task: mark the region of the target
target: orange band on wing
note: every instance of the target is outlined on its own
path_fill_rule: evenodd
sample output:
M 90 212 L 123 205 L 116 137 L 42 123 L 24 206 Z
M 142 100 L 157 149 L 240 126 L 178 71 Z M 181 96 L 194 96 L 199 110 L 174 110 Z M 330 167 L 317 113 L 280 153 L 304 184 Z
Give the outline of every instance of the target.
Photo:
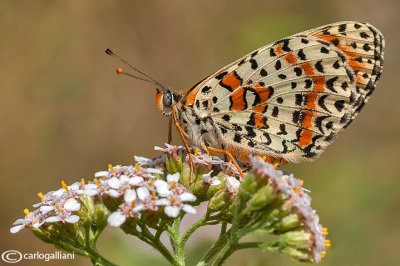
M 223 84 L 232 88 L 232 90 L 236 90 L 242 84 L 242 80 L 238 79 L 238 76 L 237 78 L 234 71 L 227 75 L 221 80 Z
M 263 113 L 265 110 L 265 105 L 257 105 L 259 106 L 255 106 L 252 110 L 257 113 Z
M 318 77 L 313 77 L 313 80 L 315 84 L 314 90 L 318 92 L 322 92 L 324 91 L 325 81 L 325 77 L 323 76 L 316 76 Z
M 258 114 L 253 114 L 255 119 L 255 126 L 261 128 L 265 127 L 265 125 L 263 121 L 263 116 Z
M 307 98 L 307 100 L 305 104 L 305 106 L 308 110 L 309 109 L 315 110 L 316 108 L 316 104 L 315 104 L 317 96 L 318 96 L 318 93 L 312 92 L 307 92 L 309 93 L 305 93 Z
M 311 144 L 312 142 L 313 133 L 311 131 L 303 129 L 301 133 L 299 143 L 298 141 L 299 146 L 303 148 Z
M 300 67 L 305 71 L 305 75 L 307 76 L 311 76 L 315 75 L 314 69 L 313 68 L 310 62 L 306 62 L 302 64 L 300 64 Z
M 277 45 L 276 49 L 275 47 L 275 53 L 279 55 L 280 55 L 284 54 L 284 50 L 283 52 L 281 45 Z
M 285 56 L 285 60 L 291 65 L 295 64 L 297 63 L 297 59 L 296 58 L 293 54 L 294 53 L 290 53 Z
M 304 118 L 302 123 L 302 127 L 309 128 L 313 127 L 312 126 L 312 124 L 313 112 L 311 111 L 304 111 Z
M 244 90 L 243 88 L 234 92 L 231 97 L 232 102 L 231 105 L 231 110 L 244 110 L 246 107 L 246 103 L 243 98 L 244 94 Z

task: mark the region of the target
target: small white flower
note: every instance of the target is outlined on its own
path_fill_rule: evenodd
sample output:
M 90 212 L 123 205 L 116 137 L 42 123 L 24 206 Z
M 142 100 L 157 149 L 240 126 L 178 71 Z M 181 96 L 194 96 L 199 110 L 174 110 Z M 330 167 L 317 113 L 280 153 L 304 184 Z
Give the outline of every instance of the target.
M 130 179 L 129 177 L 125 175 L 121 175 L 119 178 L 115 177 L 113 177 L 107 180 L 108 186 L 112 187 L 111 188 L 110 190 L 106 192 L 109 196 L 114 197 L 116 198 L 121 196 L 126 190 L 131 188 L 131 186 L 129 183 Z
M 190 205 L 182 203 L 185 202 L 192 202 L 196 200 L 196 197 L 192 194 L 188 192 L 186 192 L 180 195 L 173 195 L 167 198 L 163 198 L 156 201 L 156 205 L 161 206 L 165 206 L 164 211 L 166 215 L 170 217 L 175 218 L 179 215 L 180 210 L 183 210 L 188 213 L 195 214 L 197 210 Z
M 40 210 L 36 210 L 26 215 L 24 219 L 20 219 L 16 220 L 12 225 L 16 225 L 10 229 L 11 234 L 12 233 L 16 233 L 23 229 L 23 228 L 28 227 L 39 228 L 45 222 L 46 218 L 46 214 L 41 213 Z
M 212 186 L 216 186 L 221 184 L 221 182 L 218 178 L 217 176 L 211 177 L 211 173 L 214 171 L 212 169 L 209 173 L 205 174 L 202 175 L 202 178 L 203 182 Z
M 156 180 L 153 185 L 156 189 L 156 190 L 159 195 L 159 196 L 164 197 L 168 196 L 168 195 L 172 194 L 172 191 L 170 191 L 170 187 L 168 183 L 163 180 Z
M 132 217 L 138 217 L 139 214 L 133 209 L 133 207 L 132 202 L 127 202 L 122 204 L 121 204 L 118 209 L 118 210 L 109 215 L 108 219 L 107 220 L 110 225 L 115 227 L 119 227 L 121 225 L 125 222 L 127 218 Z
M 70 212 L 65 210 L 62 212 L 61 212 L 54 216 L 48 217 L 45 221 L 49 223 L 56 222 L 58 222 L 77 223 L 79 220 L 80 219 L 78 215 L 74 215 Z
M 237 193 L 240 185 L 240 181 L 239 181 L 234 177 L 228 176 L 226 182 L 226 187 L 230 193 L 235 194 Z

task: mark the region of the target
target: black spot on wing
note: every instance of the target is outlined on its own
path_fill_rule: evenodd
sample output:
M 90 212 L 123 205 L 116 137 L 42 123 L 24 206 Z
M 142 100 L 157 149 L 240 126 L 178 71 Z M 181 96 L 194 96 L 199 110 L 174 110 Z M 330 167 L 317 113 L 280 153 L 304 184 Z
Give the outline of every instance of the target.
M 306 60 L 307 59 L 305 54 L 304 53 L 303 49 L 300 49 L 297 54 L 298 57 L 302 60 Z
M 331 91 L 337 93 L 337 92 L 334 88 L 334 84 L 337 80 L 338 78 L 336 75 L 335 77 L 328 79 L 325 83 L 327 88 Z
M 325 73 L 324 68 L 322 64 L 322 60 L 320 60 L 316 62 L 315 67 L 317 70 L 318 71 L 321 73 Z
M 270 135 L 266 132 L 264 132 L 263 135 L 267 140 L 264 144 L 266 145 L 270 145 L 272 141 Z
M 329 95 L 326 94 L 321 96 L 318 99 L 318 106 L 324 110 L 330 113 L 331 113 L 327 108 L 325 104 L 325 100 Z
M 254 70 L 258 68 L 258 65 L 256 60 L 252 58 L 252 59 L 249 60 L 250 64 L 251 64 L 251 68 Z
M 287 135 L 286 129 L 285 128 L 285 124 L 280 124 L 279 129 L 280 127 L 280 132 L 277 133 L 277 135 Z
M 228 74 L 228 72 L 226 71 L 223 72 L 215 76 L 215 79 L 220 80 Z

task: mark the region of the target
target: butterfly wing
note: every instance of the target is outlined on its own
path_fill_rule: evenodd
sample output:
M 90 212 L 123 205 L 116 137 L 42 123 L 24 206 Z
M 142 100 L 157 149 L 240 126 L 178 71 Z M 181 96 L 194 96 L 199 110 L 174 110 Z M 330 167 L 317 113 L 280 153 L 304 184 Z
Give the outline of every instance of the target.
M 316 158 L 343 128 L 349 124 L 362 107 L 373 90 L 382 70 L 383 52 L 383 36 L 369 24 L 350 22 L 325 26 L 289 37 L 263 47 L 234 62 L 206 79 L 187 93 L 187 102 L 192 105 L 198 117 L 211 117 L 222 144 L 230 151 L 242 150 L 279 157 L 295 162 Z M 343 31 L 343 24 L 347 25 Z
M 384 47 L 385 45 L 383 36 L 380 31 L 373 26 L 367 23 L 353 22 L 340 22 L 316 28 L 299 34 L 300 35 L 308 35 L 316 37 L 332 44 L 344 53 L 348 59 L 348 63 L 354 72 L 356 77 L 356 85 L 357 97 L 355 100 L 353 115 L 348 124 L 353 120 L 356 115 L 360 112 L 374 90 L 382 72 L 384 55 Z

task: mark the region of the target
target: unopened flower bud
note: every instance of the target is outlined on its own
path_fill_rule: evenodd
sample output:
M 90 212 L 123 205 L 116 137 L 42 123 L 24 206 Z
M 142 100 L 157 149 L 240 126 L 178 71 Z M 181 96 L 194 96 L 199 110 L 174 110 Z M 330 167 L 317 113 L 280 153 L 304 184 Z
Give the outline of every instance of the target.
M 212 212 L 216 212 L 219 211 L 225 207 L 229 202 L 229 196 L 228 198 L 225 191 L 221 191 L 217 193 L 209 200 L 208 205 L 208 210 Z
M 288 245 L 301 249 L 306 249 L 311 247 L 312 243 L 312 235 L 310 232 L 302 231 L 290 231 L 281 236 L 282 241 L 286 243 Z
M 96 204 L 94 207 L 94 220 L 93 220 L 97 227 L 102 228 L 106 226 L 107 224 L 107 220 L 109 212 L 106 207 L 102 204 Z
M 254 195 L 250 200 L 250 204 L 249 205 L 245 210 L 247 212 L 252 211 L 259 210 L 266 207 L 269 203 L 275 199 L 275 192 L 271 186 L 265 185 L 265 186 L 260 188 Z
M 298 215 L 296 214 L 290 214 L 284 217 L 283 217 L 281 221 L 274 224 L 274 228 L 275 228 L 279 231 L 286 231 L 291 230 L 297 227 L 301 224 L 301 220 L 300 220 Z

